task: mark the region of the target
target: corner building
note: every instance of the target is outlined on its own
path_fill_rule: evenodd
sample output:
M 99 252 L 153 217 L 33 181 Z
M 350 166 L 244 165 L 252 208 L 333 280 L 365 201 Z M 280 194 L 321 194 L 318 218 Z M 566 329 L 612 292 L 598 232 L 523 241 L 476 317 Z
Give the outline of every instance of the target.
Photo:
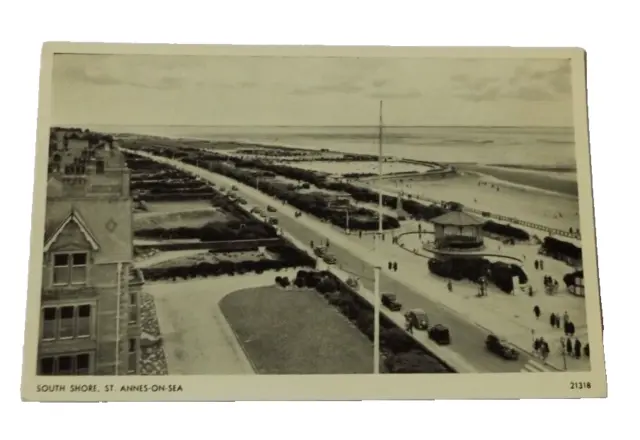
M 50 154 L 46 207 L 41 300 L 41 310 L 37 373 L 41 375 L 118 375 L 137 374 L 140 352 L 140 293 L 143 282 L 140 273 L 133 268 L 132 200 L 129 187 L 130 178 L 124 157 L 109 142 L 78 139 L 63 139 Z

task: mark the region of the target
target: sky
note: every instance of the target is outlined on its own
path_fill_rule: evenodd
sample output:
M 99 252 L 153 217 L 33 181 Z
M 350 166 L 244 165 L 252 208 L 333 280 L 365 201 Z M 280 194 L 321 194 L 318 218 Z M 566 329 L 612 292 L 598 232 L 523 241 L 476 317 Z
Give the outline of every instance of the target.
M 365 126 L 378 124 L 379 101 L 384 100 L 384 124 L 402 126 L 572 126 L 571 66 L 569 60 L 541 59 L 380 58 L 222 57 L 159 55 L 107 55 L 57 54 L 54 58 L 52 85 L 52 117 L 54 125 L 110 125 L 281 126 Z

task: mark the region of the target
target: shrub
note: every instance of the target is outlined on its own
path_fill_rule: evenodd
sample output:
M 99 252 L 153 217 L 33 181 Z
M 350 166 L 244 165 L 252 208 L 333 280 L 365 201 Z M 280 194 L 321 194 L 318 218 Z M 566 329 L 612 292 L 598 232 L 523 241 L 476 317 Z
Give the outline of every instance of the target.
M 415 373 L 447 373 L 450 371 L 435 358 L 424 354 L 418 351 L 410 351 L 391 355 L 385 360 L 385 366 L 390 373 L 400 374 Z
M 290 286 L 291 284 L 291 283 L 288 277 L 287 278 L 286 276 L 281 278 L 281 285 L 286 288 Z
M 363 309 L 358 312 L 355 323 L 359 330 L 369 338 L 373 340 L 374 327 L 374 313 L 370 310 Z
M 380 341 L 382 346 L 395 353 L 404 353 L 416 348 L 416 342 L 400 328 L 396 327 L 393 327 L 388 329 L 381 329 L 380 334 Z
M 335 292 L 338 288 L 337 282 L 331 277 L 325 276 L 318 282 L 316 289 L 322 294 L 326 294 Z
M 565 274 L 563 278 L 564 284 L 568 287 L 577 285 L 576 284 L 576 278 L 579 278 L 583 279 L 584 277 L 584 273 L 581 269 L 577 271 Z
M 580 261 L 582 260 L 582 252 L 580 247 L 578 247 L 571 243 L 552 237 L 545 237 L 541 247 L 542 252 L 551 257 L 556 259 L 565 261 L 568 259 Z
M 522 229 L 514 227 L 513 226 L 499 223 L 490 220 L 485 222 L 482 229 L 487 232 L 515 239 L 525 241 L 530 239 L 529 233 Z
M 280 276 L 276 276 L 275 279 L 275 283 L 278 285 L 282 286 L 282 277 Z

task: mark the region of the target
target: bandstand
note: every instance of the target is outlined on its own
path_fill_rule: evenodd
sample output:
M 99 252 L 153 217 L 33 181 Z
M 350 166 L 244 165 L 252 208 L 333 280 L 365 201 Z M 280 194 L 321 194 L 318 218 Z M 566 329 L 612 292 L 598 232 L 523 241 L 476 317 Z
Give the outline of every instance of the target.
M 449 249 L 456 250 L 476 250 L 484 247 L 482 228 L 484 221 L 464 212 L 458 211 L 452 211 L 430 220 L 434 227 L 434 245 L 437 250 L 445 250 Z

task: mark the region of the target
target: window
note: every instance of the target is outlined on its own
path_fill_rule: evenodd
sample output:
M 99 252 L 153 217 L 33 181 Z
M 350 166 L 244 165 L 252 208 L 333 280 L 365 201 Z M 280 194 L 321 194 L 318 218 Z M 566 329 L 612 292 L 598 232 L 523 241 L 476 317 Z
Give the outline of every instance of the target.
M 42 340 L 52 340 L 56 338 L 57 332 L 57 322 L 56 317 L 57 309 L 53 307 L 48 307 L 43 309 L 43 321 Z
M 82 338 L 90 337 L 92 333 L 92 305 L 75 305 L 43 308 L 42 317 L 42 341 L 50 340 Z
M 77 307 L 77 320 L 76 337 L 89 337 L 91 334 L 91 305 L 83 305 Z
M 41 358 L 39 364 L 39 375 L 86 375 L 90 374 L 90 355 L 86 353 L 77 354 L 54 356 Z
M 56 285 L 81 284 L 86 283 L 87 277 L 87 262 L 88 258 L 86 253 L 71 253 L 67 254 L 54 254 L 53 275 L 53 283 Z
M 104 174 L 105 170 L 105 164 L 103 160 L 98 160 L 96 163 L 96 173 L 99 174 Z
M 138 319 L 138 296 L 135 292 L 130 294 L 129 316 L 129 323 L 133 324 L 137 323 Z
M 138 341 L 135 339 L 129 339 L 128 352 L 128 374 L 135 374 L 137 371 L 137 361 Z
M 68 339 L 74 337 L 75 329 L 75 306 L 66 306 L 59 309 L 60 316 L 59 323 L 59 333 L 58 335 L 59 339 Z

